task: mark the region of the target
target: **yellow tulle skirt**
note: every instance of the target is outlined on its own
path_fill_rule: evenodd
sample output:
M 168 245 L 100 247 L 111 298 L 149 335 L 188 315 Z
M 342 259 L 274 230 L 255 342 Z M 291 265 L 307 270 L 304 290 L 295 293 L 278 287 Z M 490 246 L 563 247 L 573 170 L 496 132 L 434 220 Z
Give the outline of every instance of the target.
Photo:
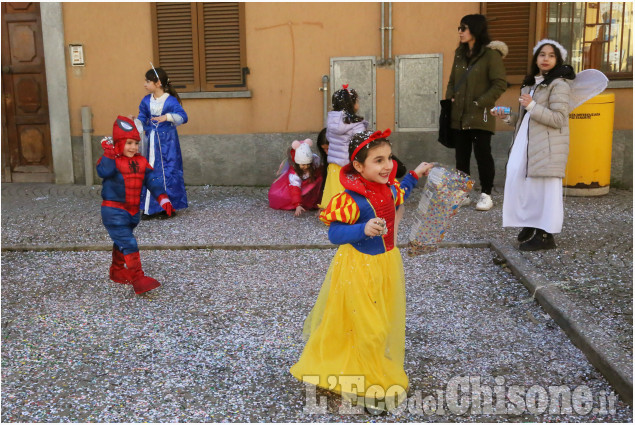
M 340 171 L 342 167 L 339 164 L 329 163 L 328 165 L 325 185 L 321 201 L 318 205 L 319 208 L 323 209 L 327 207 L 329 202 L 333 196 L 337 195 L 345 190 L 343 186 L 340 182 Z
M 331 263 L 316 302 L 304 324 L 303 335 L 307 341 L 299 361 L 289 369 L 291 374 L 299 380 L 313 384 L 342 395 L 363 404 L 376 406 L 376 402 L 388 396 L 397 402 L 405 399 L 408 381 L 404 368 L 405 338 L 405 283 L 401 253 L 397 248 L 379 255 L 366 255 L 348 244 L 340 246 Z

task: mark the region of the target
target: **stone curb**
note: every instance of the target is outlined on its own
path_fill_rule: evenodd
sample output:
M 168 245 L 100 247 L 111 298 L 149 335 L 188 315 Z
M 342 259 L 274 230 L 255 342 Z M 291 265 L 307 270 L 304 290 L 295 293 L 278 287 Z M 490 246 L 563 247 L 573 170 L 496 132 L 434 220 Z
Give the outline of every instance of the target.
M 231 250 L 235 251 L 248 250 L 291 250 L 314 249 L 335 249 L 335 245 L 331 244 L 286 244 L 274 245 L 270 244 L 256 245 L 207 244 L 177 244 L 173 245 L 167 244 L 139 244 L 139 250 L 197 250 L 201 249 L 212 250 Z M 108 244 L 70 244 L 66 245 L 48 244 L 29 245 L 25 244 L 2 246 L 0 250 L 3 252 L 24 252 L 31 251 L 38 252 L 61 251 L 108 251 L 112 250 L 112 243 Z M 439 248 L 490 248 L 490 242 L 484 241 L 477 242 L 443 242 L 439 244 Z M 408 247 L 406 244 L 399 244 L 398 247 L 403 249 Z
M 624 401 L 632 406 L 633 394 L 633 379 L 632 362 L 629 356 L 613 343 L 602 330 L 588 325 L 585 318 L 588 314 L 572 303 L 568 299 L 557 287 L 546 280 L 513 248 L 492 242 L 491 249 L 502 257 L 514 274 L 524 285 L 545 310 L 565 332 L 576 346 L 584 353 L 587 358 L 604 376 L 616 390 Z

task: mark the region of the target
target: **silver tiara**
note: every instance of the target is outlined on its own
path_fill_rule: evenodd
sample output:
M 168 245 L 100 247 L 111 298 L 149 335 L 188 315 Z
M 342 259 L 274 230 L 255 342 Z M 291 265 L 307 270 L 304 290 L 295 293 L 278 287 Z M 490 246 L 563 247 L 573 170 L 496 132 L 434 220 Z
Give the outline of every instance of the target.
M 160 79 L 156 70 L 151 61 L 150 63 L 152 68 L 154 72 L 157 77 L 157 78 L 160 83 Z

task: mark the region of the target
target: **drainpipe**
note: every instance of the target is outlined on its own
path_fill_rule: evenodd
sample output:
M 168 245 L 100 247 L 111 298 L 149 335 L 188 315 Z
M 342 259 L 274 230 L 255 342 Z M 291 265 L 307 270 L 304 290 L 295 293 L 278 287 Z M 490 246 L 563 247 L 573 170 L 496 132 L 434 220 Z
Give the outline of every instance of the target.
M 322 80 L 322 85 L 323 86 L 318 89 L 323 92 L 323 120 L 324 126 L 325 128 L 327 123 L 328 109 L 328 88 L 329 76 L 327 75 L 323 75 Z
M 86 186 L 92 186 L 94 181 L 93 168 L 91 135 L 93 131 L 92 126 L 92 114 L 90 106 L 83 106 L 81 109 L 83 142 L 84 156 L 85 182 Z
M 381 22 L 380 26 L 381 40 L 381 58 L 378 63 L 379 66 L 384 65 L 385 61 L 385 9 L 384 2 L 380 2 L 381 16 Z
M 393 64 L 392 49 L 392 33 L 393 29 L 392 20 L 392 2 L 388 2 L 388 6 L 389 10 L 388 15 L 388 27 L 386 28 L 388 31 L 388 55 L 387 62 L 388 66 Z

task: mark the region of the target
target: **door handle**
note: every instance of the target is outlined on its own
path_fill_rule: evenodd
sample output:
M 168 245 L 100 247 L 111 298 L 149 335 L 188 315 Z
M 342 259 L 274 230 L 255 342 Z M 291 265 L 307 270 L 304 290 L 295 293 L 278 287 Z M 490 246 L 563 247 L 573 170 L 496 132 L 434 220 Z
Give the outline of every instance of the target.
M 11 66 L 5 65 L 3 66 L 2 67 L 2 74 L 12 74 L 12 70 Z

